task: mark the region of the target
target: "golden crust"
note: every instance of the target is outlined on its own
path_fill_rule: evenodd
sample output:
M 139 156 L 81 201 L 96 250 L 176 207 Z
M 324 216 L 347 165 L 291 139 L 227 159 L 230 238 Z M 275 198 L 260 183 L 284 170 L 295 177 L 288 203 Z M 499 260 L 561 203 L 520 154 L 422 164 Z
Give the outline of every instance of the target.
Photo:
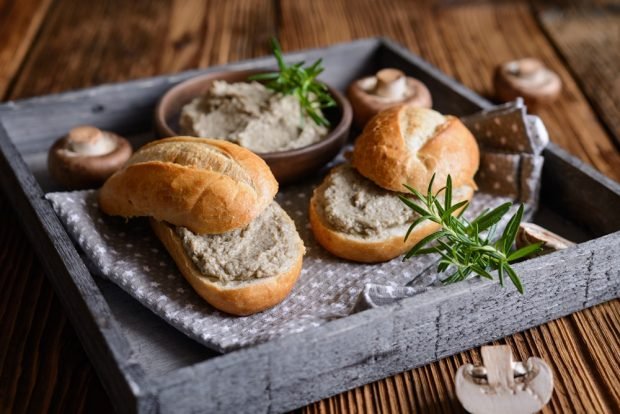
M 152 142 L 137 151 L 124 168 L 113 175 L 105 182 L 99 193 L 99 205 L 106 214 L 127 217 L 148 216 L 188 228 L 197 234 L 220 233 L 246 226 L 268 206 L 277 192 L 278 184 L 265 162 L 254 153 L 226 141 L 186 137 L 176 137 Z M 183 154 L 183 145 L 187 146 L 186 152 L 199 150 L 204 144 L 204 154 L 198 154 L 189 161 L 174 159 L 175 155 Z M 145 161 L 140 161 L 148 150 L 150 158 Z M 215 147 L 217 157 L 210 157 L 208 153 L 213 152 Z
M 388 236 L 384 240 L 369 241 L 354 237 L 332 229 L 326 224 L 319 213 L 320 209 L 316 206 L 316 199 L 313 195 L 310 201 L 309 210 L 309 217 L 313 233 L 318 243 L 331 253 L 339 257 L 357 262 L 374 263 L 388 261 L 403 254 L 425 237 L 439 229 L 439 224 L 427 221 L 417 226 L 410 234 L 405 242 L 406 229 L 400 234 Z M 470 200 L 473 195 L 473 187 L 463 199 Z
M 285 272 L 275 276 L 246 282 L 239 282 L 228 286 L 203 276 L 185 252 L 181 241 L 170 224 L 150 219 L 152 229 L 164 245 L 170 254 L 185 278 L 199 295 L 212 306 L 220 310 L 231 314 L 240 316 L 253 314 L 275 306 L 287 297 L 297 280 L 301 272 L 304 248 L 298 245 L 299 255 L 293 266 Z
M 351 162 L 360 173 L 385 189 L 401 192 L 406 191 L 402 185 L 405 183 L 425 193 L 433 173 L 437 173 L 433 190 L 437 190 L 445 184 L 448 174 L 451 175 L 454 187 L 469 186 L 476 188 L 473 178 L 479 166 L 479 148 L 474 137 L 458 118 L 447 116 L 445 123 L 437 128 L 434 135 L 414 154 L 409 150 L 400 123 L 401 117 L 407 117 L 415 111 L 427 111 L 427 109 L 415 108 L 405 105 L 401 105 L 386 110 L 376 115 L 366 126 L 356 142 Z

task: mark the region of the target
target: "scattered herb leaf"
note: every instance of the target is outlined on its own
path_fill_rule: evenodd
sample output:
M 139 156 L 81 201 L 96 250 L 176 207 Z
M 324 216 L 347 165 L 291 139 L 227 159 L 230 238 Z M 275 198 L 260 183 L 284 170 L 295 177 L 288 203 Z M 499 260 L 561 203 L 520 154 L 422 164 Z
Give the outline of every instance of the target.
M 308 67 L 303 68 L 304 62 L 289 65 L 284 61 L 281 49 L 277 39 L 272 38 L 271 43 L 274 55 L 277 61 L 279 72 L 258 74 L 249 77 L 248 80 L 266 81 L 265 86 L 274 91 L 286 95 L 294 95 L 298 98 L 301 107 L 302 113 L 308 116 L 319 126 L 330 126 L 329 122 L 322 114 L 321 109 L 336 106 L 336 101 L 332 98 L 326 85 L 316 80 L 317 76 L 324 71 L 321 58 Z
M 454 272 L 445 279 L 443 283 L 453 283 L 461 281 L 473 274 L 492 280 L 491 271 L 497 270 L 500 285 L 504 285 L 505 275 L 509 278 L 520 293 L 525 292 L 522 283 L 510 263 L 540 251 L 542 243 L 535 243 L 516 250 L 512 248 L 523 214 L 524 209 L 522 204 L 510 219 L 499 239 L 494 241 L 495 227 L 500 220 L 511 209 L 512 203 L 505 203 L 491 210 L 484 211 L 471 222 L 461 216 L 469 205 L 467 201 L 462 201 L 453 205 L 452 180 L 449 175 L 445 186 L 433 195 L 432 188 L 435 176 L 433 174 L 426 196 L 410 186 L 405 185 L 412 196 L 421 202 L 416 202 L 411 198 L 400 195 L 400 200 L 421 216 L 410 225 L 405 237 L 406 241 L 414 228 L 426 220 L 431 220 L 441 225 L 440 229 L 422 239 L 405 254 L 403 261 L 413 256 L 437 252 L 441 257 L 438 267 L 439 273 L 454 267 Z M 443 205 L 439 200 L 439 195 L 444 192 Z M 456 216 L 452 215 L 460 208 L 462 209 Z

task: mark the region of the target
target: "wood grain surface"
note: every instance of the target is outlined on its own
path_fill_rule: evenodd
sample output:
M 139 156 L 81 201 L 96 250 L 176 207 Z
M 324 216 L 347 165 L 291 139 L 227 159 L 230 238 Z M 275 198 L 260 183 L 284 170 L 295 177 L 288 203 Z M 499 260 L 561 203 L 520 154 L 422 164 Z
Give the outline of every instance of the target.
M 260 0 L 208 1 L 197 0 L 84 2 L 77 0 L 21 1 L 0 0 L 0 98 L 14 99 L 228 62 L 268 54 L 267 40 L 276 33 L 285 50 L 322 46 L 366 36 L 381 35 L 392 37 L 477 92 L 487 96 L 493 96 L 491 77 L 494 64 L 525 55 L 538 56 L 561 75 L 565 88 L 558 103 L 540 111 L 554 141 L 609 176 L 620 181 L 620 153 L 609 132 L 617 128 L 619 112 L 606 104 L 608 98 L 617 103 L 618 93 L 613 91 L 592 93 L 590 76 L 617 83 L 612 74 L 601 74 L 588 65 L 619 66 L 618 57 L 574 51 L 576 39 L 558 32 L 550 37 L 537 17 L 539 13 L 527 2 L 463 2 L 343 0 L 283 1 Z M 61 307 L 16 220 L 17 215 L 0 196 L 0 412 L 111 412 L 110 404 Z M 556 377 L 553 398 L 543 412 L 611 413 L 620 411 L 620 300 L 615 300 L 498 341 L 511 346 L 517 360 L 539 355 L 549 363 Z M 305 407 L 302 412 L 321 413 L 358 412 L 462 412 L 454 393 L 453 380 L 457 367 L 466 362 L 480 362 L 479 350 L 474 349 Z M 596 36 L 596 27 L 589 26 L 590 40 Z
M 542 7 L 540 11 L 541 22 L 562 56 L 568 62 L 584 92 L 587 96 L 595 110 L 608 126 L 610 134 L 614 137 L 616 144 L 620 146 L 620 78 L 618 71 L 618 64 L 620 57 L 620 1 L 613 5 L 584 5 L 567 8 L 547 7 Z

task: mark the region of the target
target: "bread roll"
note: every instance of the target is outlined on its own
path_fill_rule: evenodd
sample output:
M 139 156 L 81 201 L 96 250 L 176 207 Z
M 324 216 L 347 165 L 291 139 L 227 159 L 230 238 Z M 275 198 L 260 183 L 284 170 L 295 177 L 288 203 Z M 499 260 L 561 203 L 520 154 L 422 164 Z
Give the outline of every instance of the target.
M 131 157 L 125 167 L 110 177 L 104 184 L 99 193 L 99 205 L 106 214 L 125 217 L 147 216 L 179 226 L 187 227 L 195 233 L 212 234 L 225 232 L 246 226 L 268 206 L 277 192 L 278 184 L 266 163 L 254 153 L 237 145 L 221 140 L 185 137 L 175 137 L 152 142 L 144 146 Z
M 211 235 L 197 235 L 185 228 L 175 227 L 167 223 L 151 219 L 151 227 L 169 252 L 186 279 L 200 296 L 217 309 L 236 315 L 249 315 L 269 308 L 279 303 L 289 294 L 301 271 L 304 246 L 291 219 L 275 201 L 268 208 L 245 228 L 221 234 Z
M 406 192 L 405 183 L 422 192 L 426 192 L 432 176 L 435 172 L 434 191 L 440 189 L 446 182 L 448 174 L 451 175 L 454 187 L 467 186 L 475 188 L 473 178 L 479 166 L 479 150 L 476 140 L 467 128 L 455 117 L 442 115 L 430 109 L 401 105 L 383 111 L 370 120 L 356 141 L 351 163 L 363 175 L 385 189 L 402 192 Z
M 430 221 L 426 221 L 416 227 L 405 242 L 404 238 L 409 226 L 419 216 L 400 200 L 397 193 L 383 189 L 358 173 L 347 163 L 332 169 L 321 185 L 316 188 L 310 201 L 309 212 L 310 221 L 315 238 L 322 246 L 335 255 L 350 260 L 368 263 L 387 261 L 406 252 L 420 240 L 438 229 L 439 225 Z M 473 188 L 466 186 L 453 191 L 454 203 L 471 198 L 473 194 Z

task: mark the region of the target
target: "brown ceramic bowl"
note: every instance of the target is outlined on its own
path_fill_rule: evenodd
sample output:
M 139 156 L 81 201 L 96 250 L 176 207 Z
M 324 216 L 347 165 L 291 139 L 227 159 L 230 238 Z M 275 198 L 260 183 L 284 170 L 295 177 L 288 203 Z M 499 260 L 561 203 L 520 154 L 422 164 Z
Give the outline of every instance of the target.
M 266 161 L 279 183 L 284 184 L 291 183 L 316 172 L 336 156 L 347 140 L 352 119 L 352 110 L 349 102 L 341 93 L 328 85 L 329 91 L 337 103 L 337 107 L 327 108 L 324 112 L 326 118 L 331 122 L 332 128 L 324 139 L 312 145 L 296 149 L 276 152 L 261 153 L 257 154 Z M 230 83 L 247 81 L 247 77 L 267 70 L 245 70 L 239 71 L 215 72 L 193 78 L 179 84 L 170 89 L 161 99 L 156 107 L 155 116 L 156 132 L 161 138 L 180 135 L 179 120 L 182 107 L 195 98 L 206 93 L 214 80 L 223 80 Z

